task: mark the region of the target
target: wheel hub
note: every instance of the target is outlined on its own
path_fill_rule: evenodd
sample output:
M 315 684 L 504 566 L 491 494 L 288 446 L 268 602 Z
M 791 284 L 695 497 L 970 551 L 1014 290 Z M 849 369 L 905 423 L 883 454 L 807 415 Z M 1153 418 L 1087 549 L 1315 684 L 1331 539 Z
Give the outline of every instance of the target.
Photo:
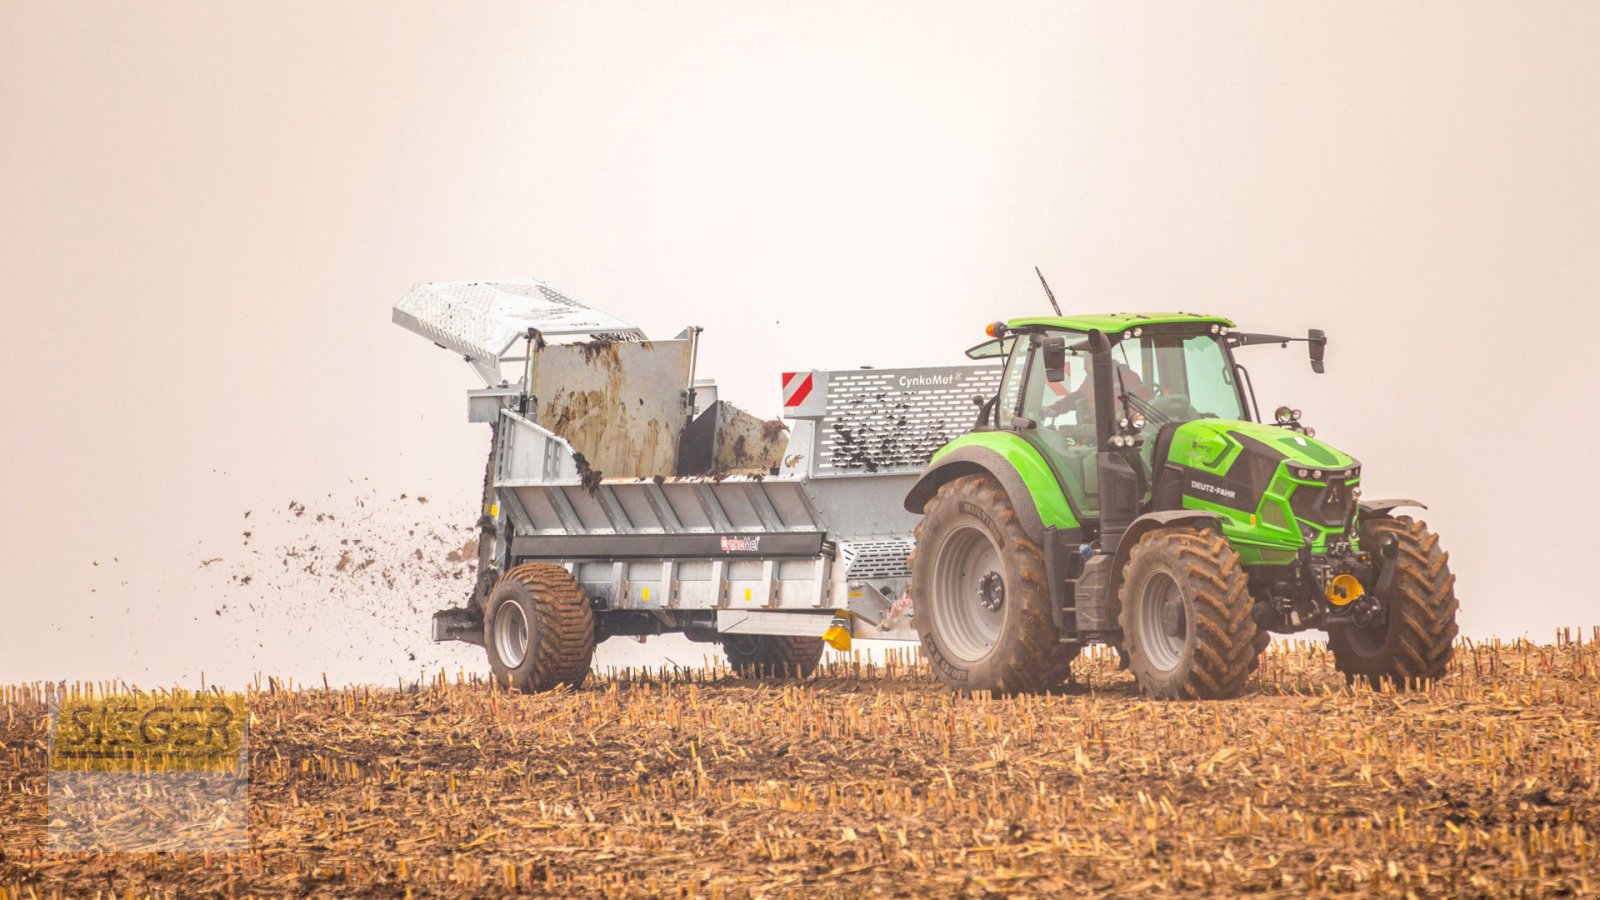
M 1142 656 L 1146 668 L 1158 673 L 1175 672 L 1181 664 L 1188 637 L 1187 615 L 1182 592 L 1177 582 L 1169 572 L 1158 569 L 1151 573 L 1134 595 L 1126 600 L 1132 602 L 1133 632 L 1131 636 L 1138 656 Z
M 997 611 L 1003 606 L 1005 598 L 1005 590 L 1004 579 L 998 572 L 989 571 L 980 580 L 978 587 L 979 600 L 983 608 L 991 612 Z
M 519 604 L 507 600 L 499 606 L 494 614 L 493 633 L 495 649 L 504 665 L 513 669 L 521 665 L 527 654 L 530 640 L 530 630 L 527 618 Z
M 1181 597 L 1176 597 L 1166 601 L 1162 606 L 1160 612 L 1160 622 L 1164 633 L 1169 637 L 1180 638 L 1184 637 L 1186 624 L 1184 607 Z
M 934 553 L 934 577 L 930 586 L 927 608 L 918 610 L 918 616 L 930 615 L 942 651 L 953 660 L 970 665 L 983 659 L 993 651 L 1003 633 L 1007 611 L 1002 608 L 1005 602 L 1004 566 L 996 543 L 984 530 L 973 525 L 961 524 L 928 549 Z

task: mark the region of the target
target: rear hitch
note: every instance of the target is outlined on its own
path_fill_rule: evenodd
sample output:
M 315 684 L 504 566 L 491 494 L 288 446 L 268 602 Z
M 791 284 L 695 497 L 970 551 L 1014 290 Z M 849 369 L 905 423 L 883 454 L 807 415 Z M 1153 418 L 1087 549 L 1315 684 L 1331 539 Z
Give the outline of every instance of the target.
M 1369 594 L 1352 604 L 1350 615 L 1352 620 L 1356 626 L 1364 628 L 1373 625 L 1381 620 L 1383 611 L 1381 606 L 1375 598 Z
M 432 617 L 434 642 L 460 641 L 483 646 L 483 623 L 481 613 L 473 608 L 457 607 L 438 611 Z

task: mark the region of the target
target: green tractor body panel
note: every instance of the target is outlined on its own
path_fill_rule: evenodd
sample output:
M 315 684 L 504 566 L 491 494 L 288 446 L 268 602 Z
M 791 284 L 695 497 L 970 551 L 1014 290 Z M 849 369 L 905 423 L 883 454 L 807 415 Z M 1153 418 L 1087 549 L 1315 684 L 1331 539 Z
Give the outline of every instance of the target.
M 1232 329 L 1234 322 L 1224 317 L 1176 312 L 1164 313 L 1130 314 L 1099 314 L 1062 317 L 1026 317 L 1008 320 L 1006 324 L 1009 329 L 1014 330 L 1031 327 L 1038 328 L 1061 329 L 1078 332 L 1097 330 L 1109 335 L 1119 334 L 1126 329 L 1138 326 L 1181 323 L 1217 324 Z
M 1322 552 L 1330 537 L 1338 539 L 1347 534 L 1360 474 L 1358 461 L 1322 441 L 1291 429 L 1243 421 L 1203 419 L 1183 423 L 1174 431 L 1166 462 L 1178 467 L 1183 479 L 1182 508 L 1214 512 L 1221 521 L 1223 531 L 1247 565 L 1286 565 L 1294 561 L 1300 549 L 1309 542 L 1313 552 Z
M 1075 528 L 1080 524 L 1048 463 L 1034 446 L 1015 433 L 999 431 L 969 432 L 952 440 L 935 453 L 929 464 L 930 473 L 934 472 L 955 453 L 966 448 L 978 448 L 995 453 L 1012 467 L 1029 494 L 1042 526 L 1065 530 Z
M 1165 460 L 1182 476 L 1181 508 L 1213 514 L 1246 565 L 1289 565 L 1309 542 L 1312 552 L 1323 552 L 1329 540 L 1345 539 L 1350 522 L 1344 513 L 1329 516 L 1324 512 L 1355 508 L 1351 490 L 1359 485 L 1359 462 L 1326 443 L 1286 428 L 1243 421 L 1204 419 L 1186 422 L 1175 429 Z M 1081 524 L 1050 466 L 1035 446 L 1013 431 L 978 431 L 956 437 L 930 459 L 930 475 L 961 449 L 978 448 L 996 453 L 1021 481 L 1042 526 L 1068 530 Z M 1311 504 L 1311 500 L 1336 483 L 1334 504 Z

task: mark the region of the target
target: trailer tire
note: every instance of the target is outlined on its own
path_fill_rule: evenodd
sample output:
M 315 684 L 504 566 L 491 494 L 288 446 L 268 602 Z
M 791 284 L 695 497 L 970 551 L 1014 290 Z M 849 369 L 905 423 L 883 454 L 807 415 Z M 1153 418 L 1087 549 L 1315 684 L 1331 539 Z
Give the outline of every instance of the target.
M 1140 688 L 1158 699 L 1218 699 L 1237 695 L 1256 668 L 1260 647 L 1247 576 L 1236 552 L 1216 530 L 1168 527 L 1146 533 L 1132 549 L 1124 573 L 1120 595 L 1120 620 L 1130 667 Z
M 925 506 L 910 559 L 915 624 L 923 650 L 937 676 L 949 687 L 963 692 L 988 691 L 998 693 L 1039 692 L 1055 687 L 1067 678 L 1079 648 L 1062 644 L 1055 625 L 1041 548 L 1027 536 L 1009 496 L 993 475 L 973 474 L 945 482 Z
M 1459 604 L 1454 592 L 1454 577 L 1448 566 L 1448 554 L 1440 548 L 1437 534 L 1409 516 L 1368 518 L 1361 523 L 1362 548 L 1371 551 L 1387 537 L 1396 540 L 1398 554 L 1391 596 L 1378 598 L 1389 605 L 1386 622 L 1366 628 L 1347 627 L 1329 630 L 1329 645 L 1337 668 L 1351 683 L 1364 682 L 1376 688 L 1388 683 L 1399 689 L 1420 687 L 1446 675 L 1458 629 L 1456 619 Z
M 766 678 L 810 677 L 819 666 L 824 646 L 822 638 L 766 635 L 724 635 L 720 641 L 732 671 L 743 677 Z
M 543 692 L 565 684 L 577 689 L 589 674 L 595 643 L 594 615 L 584 591 L 568 571 L 554 563 L 526 563 L 508 570 L 495 585 L 484 610 L 484 642 L 494 680 L 505 688 L 529 692 Z

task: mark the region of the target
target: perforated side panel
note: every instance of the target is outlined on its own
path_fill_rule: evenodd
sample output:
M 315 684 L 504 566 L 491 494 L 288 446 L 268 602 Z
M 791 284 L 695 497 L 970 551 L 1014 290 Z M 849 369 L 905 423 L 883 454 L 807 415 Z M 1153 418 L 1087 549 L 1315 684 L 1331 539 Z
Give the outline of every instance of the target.
M 952 438 L 968 431 L 979 413 L 973 396 L 988 398 L 997 392 L 1002 371 L 999 365 L 945 368 L 837 370 L 829 372 L 826 413 L 821 424 L 821 451 L 817 474 L 920 470 L 937 450 Z
M 848 542 L 841 544 L 840 555 L 845 567 L 846 579 L 851 580 L 909 578 L 911 573 L 906 559 L 913 548 L 913 541 L 905 539 L 891 539 L 878 541 Z

